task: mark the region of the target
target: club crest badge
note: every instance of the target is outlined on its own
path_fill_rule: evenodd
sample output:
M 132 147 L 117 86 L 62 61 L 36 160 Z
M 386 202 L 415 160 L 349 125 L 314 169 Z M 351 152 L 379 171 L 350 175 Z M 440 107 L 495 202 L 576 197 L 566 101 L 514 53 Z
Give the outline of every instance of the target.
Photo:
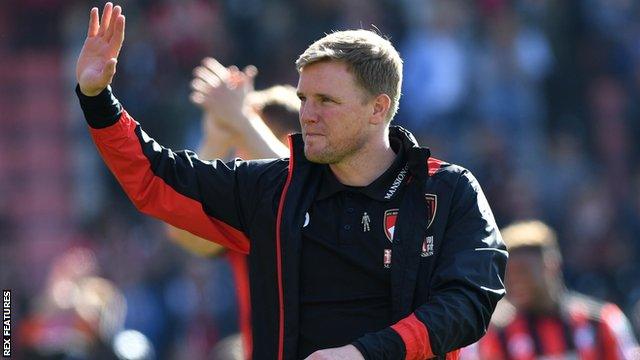
M 390 209 L 385 211 L 384 216 L 384 228 L 385 234 L 389 241 L 393 243 L 393 239 L 395 228 L 396 222 L 398 214 L 398 209 Z
M 424 239 L 422 246 L 421 257 L 428 257 L 433 255 L 434 253 L 434 238 L 433 236 L 429 236 Z
M 425 198 L 427 206 L 427 228 L 429 228 L 432 224 L 435 218 L 437 207 L 437 195 L 433 194 L 425 194 Z

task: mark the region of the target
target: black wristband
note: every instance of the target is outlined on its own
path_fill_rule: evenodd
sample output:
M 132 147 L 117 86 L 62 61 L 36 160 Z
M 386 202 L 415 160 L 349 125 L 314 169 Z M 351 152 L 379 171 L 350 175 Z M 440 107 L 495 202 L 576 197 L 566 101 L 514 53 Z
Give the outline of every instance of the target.
M 79 102 L 87 122 L 90 127 L 98 129 L 109 127 L 117 122 L 123 110 L 121 105 L 118 100 L 114 97 L 109 86 L 96 96 L 85 96 L 80 90 L 79 84 L 77 85 L 75 90 L 79 100 Z

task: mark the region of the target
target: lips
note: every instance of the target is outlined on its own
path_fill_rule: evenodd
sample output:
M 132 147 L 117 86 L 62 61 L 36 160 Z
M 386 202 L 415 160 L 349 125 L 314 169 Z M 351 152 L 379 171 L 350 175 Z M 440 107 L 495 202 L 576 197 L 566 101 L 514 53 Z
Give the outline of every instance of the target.
M 304 138 L 307 139 L 317 138 L 325 135 L 315 132 L 305 132 L 304 134 Z

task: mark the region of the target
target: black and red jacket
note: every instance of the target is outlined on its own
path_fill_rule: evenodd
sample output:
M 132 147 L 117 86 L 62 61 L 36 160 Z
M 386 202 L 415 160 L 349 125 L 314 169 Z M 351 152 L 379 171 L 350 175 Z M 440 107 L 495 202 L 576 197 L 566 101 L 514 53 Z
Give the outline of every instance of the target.
M 296 359 L 298 330 L 299 258 L 302 225 L 318 190 L 322 167 L 305 159 L 301 135 L 289 136 L 291 156 L 287 159 L 244 161 L 202 161 L 191 151 L 175 152 L 161 146 L 147 135 L 121 106 L 108 89 L 95 97 L 85 97 L 76 89 L 94 141 L 105 162 L 139 210 L 206 239 L 213 239 L 232 250 L 248 254 L 252 311 L 253 359 Z M 405 358 L 410 359 L 457 358 L 458 349 L 479 339 L 485 332 L 497 302 L 505 293 L 503 282 L 507 253 L 489 206 L 475 178 L 466 169 L 431 158 L 428 149 L 419 147 L 411 133 L 399 127 L 391 127 L 390 136 L 401 140 L 406 151 L 411 181 L 407 182 L 396 223 L 391 270 L 392 325 L 378 333 L 363 334 L 360 339 L 373 359 Z M 405 345 L 404 354 L 391 353 L 385 342 L 389 332 L 398 332 Z M 427 257 L 423 247 L 428 238 L 431 246 Z

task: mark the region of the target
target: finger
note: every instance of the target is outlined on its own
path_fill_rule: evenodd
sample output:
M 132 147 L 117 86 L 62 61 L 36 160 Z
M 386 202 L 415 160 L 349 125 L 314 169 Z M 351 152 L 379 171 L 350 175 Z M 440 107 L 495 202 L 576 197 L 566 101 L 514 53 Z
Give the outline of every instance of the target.
M 97 7 L 93 7 L 90 12 L 89 27 L 88 25 L 87 37 L 94 37 L 98 33 L 99 27 L 99 15 L 98 13 L 99 11 Z
M 118 15 L 115 22 L 115 29 L 112 37 L 109 41 L 111 49 L 113 56 L 117 57 L 119 53 L 123 43 L 125 34 L 125 26 L 126 20 L 124 15 Z
M 205 58 L 203 61 L 203 65 L 215 75 L 223 81 L 226 81 L 229 75 L 229 71 L 221 64 L 215 59 L 213 58 Z
M 220 86 L 223 81 L 206 66 L 202 65 L 195 68 L 193 73 L 195 77 L 198 77 L 211 84 L 211 86 L 216 87 Z M 203 62 L 204 65 L 204 59 Z
M 110 22 L 112 11 L 113 5 L 111 2 L 107 2 L 104 7 L 101 20 L 99 29 L 98 36 L 102 36 L 105 32 Z
M 229 88 L 234 89 L 241 85 L 245 82 L 245 77 L 243 73 L 235 66 L 230 66 L 229 68 L 228 66 L 229 75 L 229 79 L 226 83 Z
M 248 86 L 251 91 L 254 87 L 255 77 L 256 77 L 258 73 L 258 69 L 254 66 L 252 65 L 248 65 L 243 69 L 242 73 L 244 78 L 245 84 L 245 86 Z
M 189 98 L 191 102 L 197 105 L 201 105 L 204 104 L 205 100 L 205 96 L 202 93 L 195 91 L 190 94 Z
M 248 65 L 243 69 L 243 73 L 251 79 L 255 78 L 256 77 L 258 73 L 258 69 L 253 65 Z
M 110 22 L 108 27 L 105 31 L 105 40 L 110 41 L 114 34 L 115 26 L 116 28 L 116 23 L 122 11 L 122 9 L 119 5 L 114 7 Z
M 192 89 L 206 94 L 210 92 L 212 88 L 209 84 L 200 79 L 197 78 L 191 81 L 191 87 Z
M 205 68 L 200 66 L 195 69 L 194 70 L 194 74 L 196 77 L 201 79 L 210 84 L 210 85 L 215 87 L 220 85 L 220 79 Z

